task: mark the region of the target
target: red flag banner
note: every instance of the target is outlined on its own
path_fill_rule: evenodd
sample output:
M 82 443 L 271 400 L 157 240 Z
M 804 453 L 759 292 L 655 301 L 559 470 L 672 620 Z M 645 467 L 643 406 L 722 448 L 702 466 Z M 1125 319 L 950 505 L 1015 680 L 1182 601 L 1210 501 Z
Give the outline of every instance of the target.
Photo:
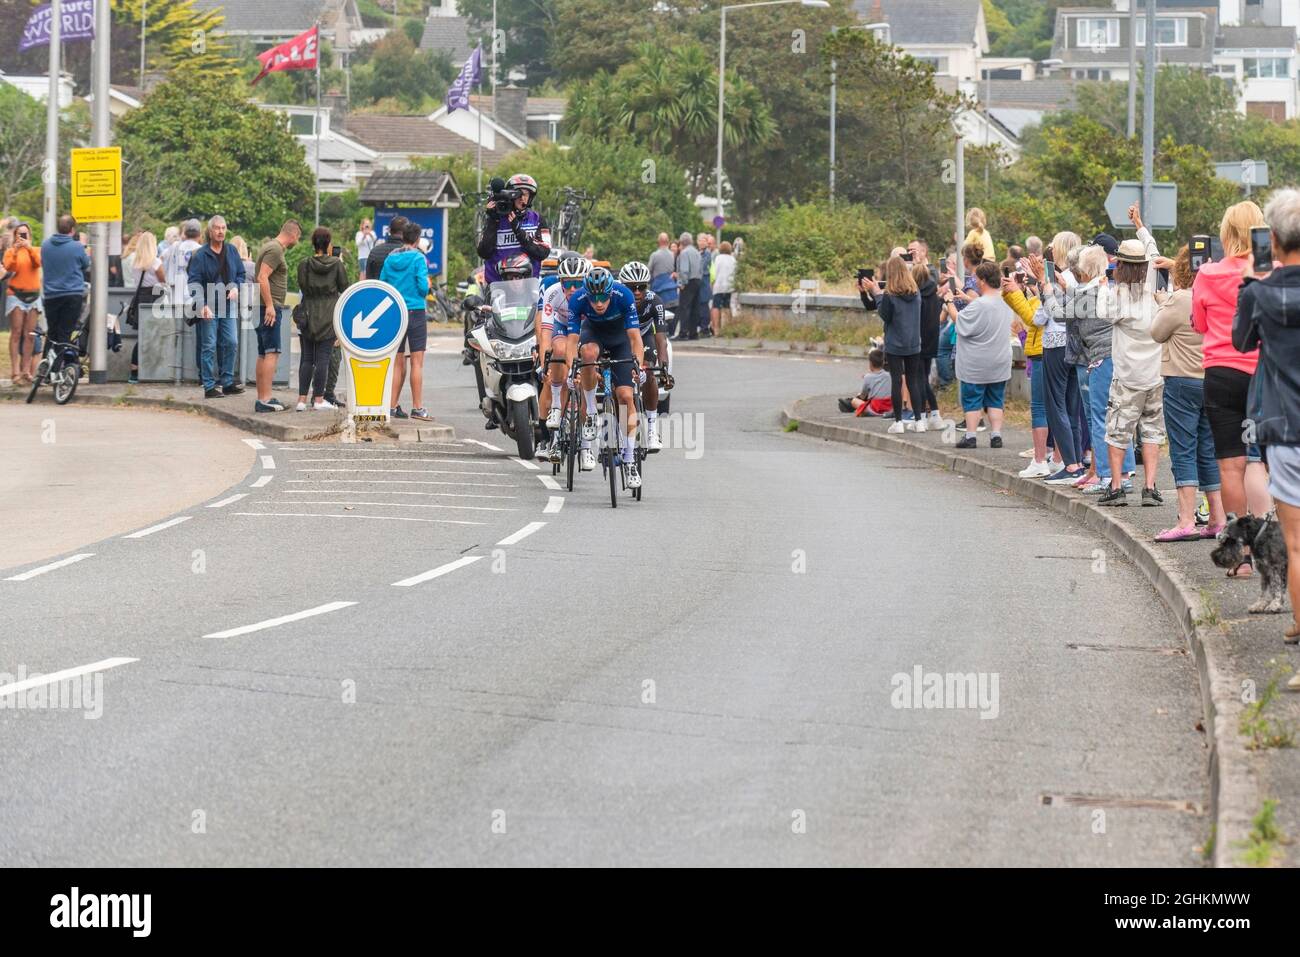
M 259 54 L 258 59 L 262 65 L 262 70 L 252 82 L 254 85 L 269 73 L 297 69 L 313 69 L 317 68 L 318 46 L 318 28 L 314 25 L 311 29 L 290 40 Z

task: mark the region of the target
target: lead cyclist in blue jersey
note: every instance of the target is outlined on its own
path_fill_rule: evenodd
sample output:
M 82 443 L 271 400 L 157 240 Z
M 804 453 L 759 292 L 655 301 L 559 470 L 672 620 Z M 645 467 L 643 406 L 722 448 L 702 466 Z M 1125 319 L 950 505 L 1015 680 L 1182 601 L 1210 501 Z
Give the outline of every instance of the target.
M 634 439 L 638 425 L 633 394 L 634 375 L 638 381 L 643 374 L 639 368 L 644 349 L 635 297 L 627 287 L 615 281 L 606 267 L 593 267 L 584 280 L 583 287 L 571 296 L 569 302 L 569 324 L 579 328 L 579 351 L 584 367 L 581 371 L 581 386 L 584 394 L 586 414 L 582 432 L 581 466 L 583 470 L 594 470 L 595 456 L 590 444 L 597 438 L 596 380 L 597 372 L 595 365 L 603 351 L 616 361 L 610 370 L 621 417 L 626 424 L 626 432 L 621 436 L 623 460 L 628 488 L 640 488 L 641 481 L 634 451 Z

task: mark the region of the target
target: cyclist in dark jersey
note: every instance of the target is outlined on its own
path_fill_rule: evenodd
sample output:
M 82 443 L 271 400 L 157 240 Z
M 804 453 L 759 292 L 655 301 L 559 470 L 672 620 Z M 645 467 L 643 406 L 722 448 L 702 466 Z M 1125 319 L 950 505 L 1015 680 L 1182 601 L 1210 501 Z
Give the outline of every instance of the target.
M 631 290 L 634 296 L 643 342 L 647 343 L 644 353 L 644 363 L 646 367 L 657 366 L 666 361 L 667 353 L 665 310 L 662 300 L 649 288 L 650 276 L 649 266 L 634 260 L 624 265 L 618 275 L 618 281 Z M 663 449 L 657 428 L 659 393 L 658 381 L 655 375 L 646 375 L 642 393 L 647 418 L 646 443 L 647 450 L 652 453 Z

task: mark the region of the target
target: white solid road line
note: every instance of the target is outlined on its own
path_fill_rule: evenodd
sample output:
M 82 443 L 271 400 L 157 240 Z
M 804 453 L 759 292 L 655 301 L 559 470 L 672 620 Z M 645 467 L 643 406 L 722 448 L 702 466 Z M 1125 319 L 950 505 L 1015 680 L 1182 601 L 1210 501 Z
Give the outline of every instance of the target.
M 398 448 L 384 447 L 377 449 L 366 449 L 352 450 L 336 447 L 327 447 L 312 449 L 300 449 L 292 450 L 298 453 L 309 453 L 318 455 L 323 452 L 333 456 L 341 452 L 354 452 L 345 457 L 350 461 L 369 457 L 376 454 L 390 455 L 394 454 L 407 455 L 467 455 L 479 458 L 489 458 L 485 454 L 461 447 L 453 448 L 436 448 L 433 443 L 419 443 L 419 448 Z
M 519 483 L 490 483 L 476 482 L 472 483 L 429 480 L 395 480 L 387 479 L 383 480 L 367 479 L 323 479 L 288 479 L 287 483 L 302 484 L 323 484 L 327 483 L 344 484 L 363 484 L 368 488 L 375 485 L 388 485 L 392 484 L 405 485 L 427 485 L 457 487 L 465 487 L 522 488 Z
M 469 493 L 455 493 L 376 489 L 370 488 L 357 490 L 341 489 L 328 490 L 330 494 L 372 494 L 460 498 L 479 499 L 518 499 L 513 495 L 488 495 Z M 283 490 L 280 494 L 325 494 L 326 490 Z
M 396 507 L 405 508 L 492 511 L 501 512 L 518 510 L 514 508 L 472 505 L 461 505 L 395 502 L 320 500 L 305 501 L 299 500 L 293 504 L 308 506 L 321 506 L 325 505 L 338 506 Z M 261 504 L 274 505 L 274 502 L 260 502 L 254 504 Z
M 203 638 L 222 638 L 233 637 L 250 633 L 335 611 L 358 604 L 352 601 L 338 601 L 321 605 L 313 608 L 249 625 L 222 631 L 206 634 Z
M 544 514 L 551 514 L 558 513 L 564 505 L 565 499 L 561 496 L 550 496 L 547 504 L 544 509 Z
M 95 553 L 81 553 L 25 572 L 8 577 L 5 581 L 26 581 L 37 576 L 53 570 L 73 564 L 93 556 Z
M 503 452 L 504 450 L 491 444 L 477 440 L 469 439 L 468 438 L 463 441 L 465 441 L 492 451 L 497 452 Z
M 261 518 L 272 517 L 305 517 L 335 519 L 363 519 L 425 523 L 447 524 L 474 526 L 487 524 L 482 522 L 463 520 L 413 518 L 398 516 L 360 515 L 325 513 L 267 512 L 261 513 L 236 512 L 231 515 L 248 516 Z
M 532 522 L 517 532 L 498 542 L 498 546 L 507 546 L 515 544 L 542 528 L 548 523 L 545 522 Z
M 242 441 L 254 450 L 264 450 L 265 447 L 261 440 L 245 438 Z
M 261 455 L 261 461 L 262 467 L 267 470 L 273 470 L 277 467 L 273 456 L 269 455 Z
M 38 675 L 16 682 L 0 686 L 0 698 L 25 691 L 32 688 L 64 681 L 85 674 L 97 672 L 135 662 L 140 659 L 125 657 L 116 657 L 106 659 L 87 665 L 66 669 L 48 674 Z
M 270 475 L 263 475 L 251 484 L 250 488 L 261 488 L 270 483 L 274 477 Z
M 298 472 L 337 472 L 360 473 L 407 474 L 436 474 L 455 475 L 508 477 L 518 473 L 498 472 L 477 472 L 458 470 L 426 469 L 353 469 L 332 467 L 320 469 L 297 469 Z
M 539 470 L 540 467 L 534 463 L 522 459 L 517 457 L 511 457 L 511 461 L 513 461 L 527 469 L 535 471 Z
M 220 508 L 233 503 L 247 496 L 248 493 L 237 493 L 226 498 L 210 504 L 206 507 L 211 508 Z
M 122 536 L 127 539 L 139 539 L 182 523 L 189 520 L 192 516 L 184 515 L 159 524 Z
M 367 463 L 378 462 L 404 462 L 408 463 L 422 460 L 444 464 L 482 465 L 485 457 L 477 460 L 471 459 L 439 459 L 428 457 L 423 459 L 406 457 L 377 457 L 366 457 L 363 461 Z M 290 461 L 296 463 L 335 462 L 355 462 L 359 459 L 354 456 L 345 456 L 343 457 L 319 457 L 291 459 Z
M 554 491 L 561 491 L 561 485 L 550 475 L 539 475 L 537 477 L 547 489 Z
M 444 575 L 480 560 L 483 556 L 466 556 L 423 573 L 392 583 L 393 587 L 410 587 Z

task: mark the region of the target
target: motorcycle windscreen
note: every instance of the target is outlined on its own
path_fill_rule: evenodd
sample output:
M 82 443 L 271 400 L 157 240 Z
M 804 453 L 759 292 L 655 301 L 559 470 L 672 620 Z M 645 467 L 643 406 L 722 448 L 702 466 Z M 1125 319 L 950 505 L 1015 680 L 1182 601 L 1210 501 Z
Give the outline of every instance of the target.
M 521 341 L 534 333 L 534 314 L 539 295 L 540 281 L 535 278 L 494 282 L 489 289 L 495 329 L 491 330 L 496 336 L 512 341 Z

